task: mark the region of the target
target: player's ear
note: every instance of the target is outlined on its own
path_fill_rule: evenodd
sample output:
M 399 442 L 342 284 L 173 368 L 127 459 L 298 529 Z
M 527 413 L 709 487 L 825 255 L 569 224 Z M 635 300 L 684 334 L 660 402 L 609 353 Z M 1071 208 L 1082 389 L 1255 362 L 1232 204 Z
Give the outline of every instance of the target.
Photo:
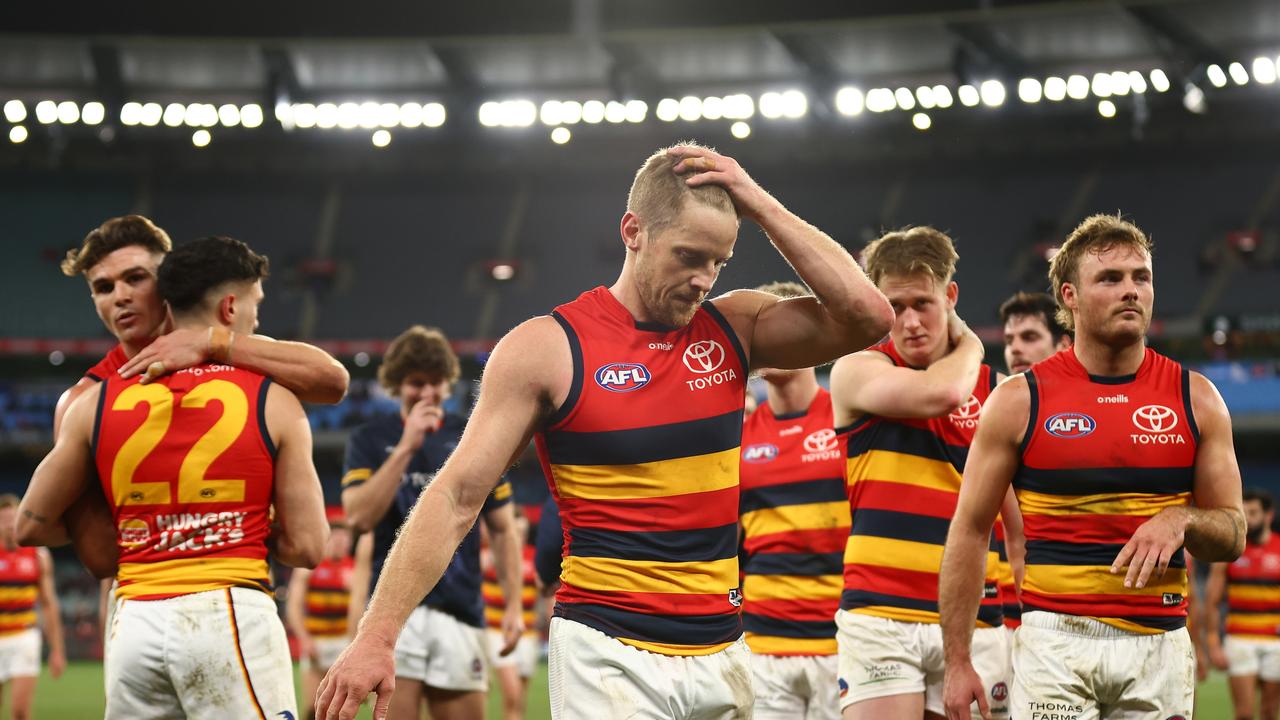
M 958 284 L 954 281 L 949 281 L 945 289 L 945 295 L 948 301 L 948 308 L 954 308 L 958 300 Z
M 229 293 L 220 298 L 217 303 L 217 318 L 221 324 L 231 326 L 236 315 L 235 304 L 235 294 Z
M 641 225 L 639 218 L 633 213 L 627 210 L 624 214 L 621 220 L 620 229 L 624 244 L 628 250 L 633 252 L 638 251 L 640 245 Z

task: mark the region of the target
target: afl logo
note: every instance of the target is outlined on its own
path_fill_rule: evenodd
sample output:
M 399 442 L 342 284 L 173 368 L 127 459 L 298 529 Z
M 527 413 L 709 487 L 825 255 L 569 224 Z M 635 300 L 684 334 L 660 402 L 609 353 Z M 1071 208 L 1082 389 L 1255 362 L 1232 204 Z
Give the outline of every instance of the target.
M 747 446 L 743 448 L 742 459 L 746 462 L 757 464 L 767 463 L 777 458 L 779 454 L 779 450 L 775 445 L 768 443 L 760 443 Z
M 825 428 L 814 432 L 809 435 L 804 439 L 803 444 L 806 451 L 811 452 L 823 452 L 835 449 L 838 444 L 835 431 L 829 428 Z
M 975 396 L 971 395 L 969 399 L 962 405 L 950 414 L 949 417 L 954 420 L 963 420 L 975 418 L 980 415 L 982 406 L 980 401 Z
M 635 391 L 647 385 L 651 379 L 650 373 L 643 364 L 635 363 L 610 363 L 599 368 L 595 373 L 595 380 L 599 386 L 608 391 L 620 393 Z
M 1070 439 L 1083 437 L 1092 433 L 1097 428 L 1096 423 L 1092 417 L 1081 413 L 1069 412 L 1054 415 L 1046 420 L 1044 425 L 1045 431 L 1056 437 Z
M 1151 433 L 1162 433 L 1170 431 L 1177 426 L 1179 416 L 1171 409 L 1162 405 L 1146 405 L 1135 410 L 1132 416 L 1132 421 L 1138 429 Z
M 685 349 L 682 359 L 686 367 L 694 373 L 705 374 L 713 372 L 721 366 L 725 357 L 725 352 L 723 348 L 717 341 L 703 340 L 691 344 Z

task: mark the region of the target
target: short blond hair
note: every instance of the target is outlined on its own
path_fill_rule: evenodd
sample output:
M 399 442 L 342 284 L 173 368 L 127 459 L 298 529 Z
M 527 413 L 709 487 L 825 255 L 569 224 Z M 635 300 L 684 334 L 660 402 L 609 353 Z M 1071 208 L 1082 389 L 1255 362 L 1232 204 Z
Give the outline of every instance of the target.
M 889 232 L 867 245 L 863 254 L 866 271 L 873 284 L 878 285 L 886 275 L 905 276 L 928 273 L 940 284 L 949 283 L 955 272 L 958 256 L 951 238 L 943 232 L 929 226 L 917 226 Z
M 1058 308 L 1056 315 L 1060 323 L 1069 331 L 1074 331 L 1074 316 L 1064 303 L 1062 289 L 1065 283 L 1077 284 L 1079 280 L 1078 275 L 1080 261 L 1085 253 L 1101 254 L 1119 246 L 1125 246 L 1144 253 L 1150 258 L 1153 253 L 1153 243 L 1143 231 L 1119 215 L 1095 214 L 1082 221 L 1069 235 L 1050 262 L 1049 277 Z
M 690 146 L 711 150 L 695 142 L 689 141 L 660 149 L 651 155 L 639 169 L 636 174 L 629 192 L 626 209 L 638 217 L 651 236 L 673 223 L 690 200 L 737 216 L 737 211 L 727 191 L 722 186 L 710 184 L 690 188 L 685 181 L 688 175 L 677 175 L 672 169 L 681 159 L 668 154 L 673 147 Z
M 778 281 L 761 285 L 755 288 L 755 290 L 767 293 L 783 299 L 812 296 L 813 294 L 810 289 L 798 282 L 788 281 Z

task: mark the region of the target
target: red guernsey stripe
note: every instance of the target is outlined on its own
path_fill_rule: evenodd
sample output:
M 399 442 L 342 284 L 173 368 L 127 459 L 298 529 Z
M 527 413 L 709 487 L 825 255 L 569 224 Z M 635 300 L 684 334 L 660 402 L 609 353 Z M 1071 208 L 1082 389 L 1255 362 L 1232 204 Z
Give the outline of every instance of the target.
M 1115 515 L 1048 515 L 1024 514 L 1024 530 L 1027 540 L 1047 540 L 1080 544 L 1098 543 L 1105 544 L 1126 544 L 1139 526 L 1150 518 L 1146 517 Z
M 871 480 L 860 480 L 852 487 L 856 496 L 853 500 L 854 513 L 861 509 L 875 509 L 899 512 L 909 509 L 910 513 L 950 520 L 954 514 L 958 497 L 957 493 L 926 488 L 902 483 Z
M 557 498 L 566 527 L 591 527 L 624 531 L 642 530 L 651 532 L 687 530 L 719 527 L 736 521 L 739 498 L 739 488 L 735 486 L 709 492 L 661 497 L 618 500 L 585 500 L 561 496 Z
M 869 566 L 857 564 L 844 564 L 844 589 L 849 590 L 865 590 L 875 593 L 936 602 L 938 597 L 938 574 L 878 566 Z
M 1122 619 L 1137 616 L 1186 616 L 1185 598 L 1179 605 L 1164 606 L 1159 596 L 1126 596 L 1095 594 L 1074 594 L 1044 595 L 1024 589 L 1022 595 L 1024 606 L 1068 614 Z
M 1280 614 L 1280 604 L 1273 601 L 1254 601 L 1238 599 L 1228 601 L 1228 607 L 1230 611 L 1245 612 L 1264 612 Z
M 750 612 L 776 618 L 804 621 L 831 621 L 839 608 L 839 597 L 828 599 L 786 600 L 746 601 Z
M 605 605 L 633 612 L 657 615 L 699 615 L 736 614 L 739 610 L 727 602 L 727 594 L 636 593 L 619 591 L 601 592 L 580 589 L 563 583 L 556 595 L 557 603 Z
M 847 542 L 847 528 L 842 528 L 843 532 L 834 532 L 828 529 L 798 530 L 754 536 L 744 539 L 744 548 L 748 554 L 755 554 L 765 548 L 772 553 L 809 553 L 820 554 L 838 552 L 843 553 Z

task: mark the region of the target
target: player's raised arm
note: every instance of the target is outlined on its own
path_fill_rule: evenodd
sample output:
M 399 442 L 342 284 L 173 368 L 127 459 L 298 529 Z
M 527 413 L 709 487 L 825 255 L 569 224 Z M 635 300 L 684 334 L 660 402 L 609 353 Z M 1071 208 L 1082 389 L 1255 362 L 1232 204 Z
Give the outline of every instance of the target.
M 525 322 L 506 336 L 493 351 L 484 373 L 480 396 L 456 451 L 420 497 L 391 550 L 355 638 L 321 683 L 317 704 L 317 717 L 351 719 L 367 695 L 377 691 L 374 718 L 385 717 L 395 676 L 393 650 L 399 630 L 415 606 L 439 580 L 461 540 L 470 529 L 500 476 L 524 449 L 549 406 L 548 379 L 559 366 L 568 373 L 572 366 L 563 332 L 549 316 Z
M 123 365 L 119 372 L 125 378 L 145 372 L 144 383 L 161 375 L 207 362 L 225 363 L 271 377 L 281 385 L 291 390 L 303 402 L 334 404 L 344 398 L 349 382 L 349 375 L 344 366 L 325 351 L 306 343 L 276 340 L 262 335 L 240 335 L 222 328 L 180 328 L 159 337 Z M 152 370 L 154 363 L 160 363 L 157 369 Z
M 996 516 L 1003 504 L 1019 462 L 1019 444 L 1026 427 L 1031 399 L 1025 378 L 1018 376 L 1000 385 L 987 400 L 966 464 L 956 512 L 950 525 L 939 577 L 939 605 L 944 646 L 946 675 L 944 697 L 948 719 L 969 720 L 972 702 L 977 701 L 985 717 L 987 712 L 985 687 L 973 668 L 970 655 L 973 630 L 981 599 L 989 538 Z
M 874 287 L 849 253 L 826 234 L 794 214 L 759 186 L 734 159 L 702 147 L 678 146 L 668 153 L 681 159 L 673 170 L 684 175 L 691 188 L 712 183 L 727 190 L 739 214 L 759 224 L 776 248 L 810 288 L 816 297 L 781 300 L 774 296 L 753 291 L 735 291 L 716 300 L 715 306 L 725 314 L 741 337 L 749 341 L 748 353 L 752 367 L 795 368 L 812 367 L 866 347 L 886 335 L 893 321 L 892 311 L 882 294 Z
M 831 374 L 832 395 L 836 404 L 836 421 L 839 426 L 849 418 L 865 414 L 896 418 L 928 418 L 946 414 L 963 404 L 968 398 L 977 380 L 985 350 L 980 339 L 953 310 L 948 315 L 947 331 L 949 335 L 950 349 L 947 354 L 924 369 L 896 366 L 884 353 L 868 351 L 845 357 L 836 362 Z M 931 302 L 923 297 L 919 302 Z
M 266 421 L 269 430 L 274 430 L 277 452 L 274 470 L 275 475 L 273 500 L 278 528 L 275 534 L 276 553 L 281 562 L 294 567 L 312 568 L 322 560 L 330 529 L 324 513 L 323 492 L 311 458 L 312 444 L 310 429 L 306 416 L 296 397 L 288 390 L 274 384 L 267 390 Z

